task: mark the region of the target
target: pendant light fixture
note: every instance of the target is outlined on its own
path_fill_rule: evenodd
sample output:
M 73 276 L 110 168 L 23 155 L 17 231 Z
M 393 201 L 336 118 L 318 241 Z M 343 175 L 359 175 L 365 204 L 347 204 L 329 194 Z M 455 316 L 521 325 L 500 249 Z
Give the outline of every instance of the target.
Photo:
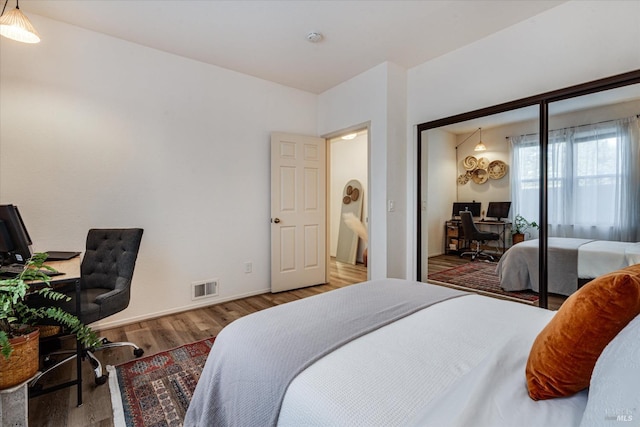
M 474 151 L 486 151 L 487 149 L 486 147 L 482 141 L 481 128 L 478 128 L 466 138 L 459 144 L 455 146 L 455 148 L 457 152 L 457 148 L 463 144 L 468 140 L 474 135 L 479 132 L 479 134 L 480 138 L 474 149 Z
M 482 141 L 481 128 L 479 128 L 480 134 L 479 133 L 480 138 L 478 144 L 475 146 L 474 151 L 486 151 L 487 148 L 486 147 Z
M 37 32 L 27 17 L 20 11 L 18 1 L 20 0 L 16 0 L 16 8 L 10 11 L 6 12 L 5 11 L 8 1 L 6 0 L 0 18 L 0 35 L 20 42 L 29 43 L 36 43 L 40 42 L 40 38 Z

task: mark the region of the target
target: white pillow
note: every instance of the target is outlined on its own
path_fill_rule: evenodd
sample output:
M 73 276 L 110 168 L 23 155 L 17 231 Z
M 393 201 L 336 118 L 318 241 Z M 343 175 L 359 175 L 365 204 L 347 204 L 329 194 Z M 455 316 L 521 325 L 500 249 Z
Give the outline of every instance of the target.
M 580 427 L 624 425 L 640 425 L 640 315 L 634 318 L 605 348 L 599 357 L 595 366 L 591 377 L 587 404 Z

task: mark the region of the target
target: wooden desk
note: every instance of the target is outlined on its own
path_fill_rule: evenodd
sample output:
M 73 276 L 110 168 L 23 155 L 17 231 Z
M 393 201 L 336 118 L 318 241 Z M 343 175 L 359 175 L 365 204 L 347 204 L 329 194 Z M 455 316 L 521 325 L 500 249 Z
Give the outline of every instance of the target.
M 45 261 L 44 264 L 53 268 L 62 274 L 51 276 L 51 286 L 54 288 L 58 288 L 72 283 L 80 278 L 80 269 L 81 261 L 80 257 L 76 257 L 69 260 L 59 261 Z M 30 288 L 38 288 L 38 283 L 30 283 Z
M 75 285 L 76 297 L 76 313 L 80 313 L 80 273 L 81 257 L 76 257 L 69 260 L 59 261 L 47 261 L 45 264 L 64 274 L 51 276 L 51 285 L 54 289 L 66 286 Z M 76 347 L 77 351 L 76 358 L 76 379 L 52 386 L 40 389 L 34 388 L 29 388 L 29 397 L 33 397 L 58 390 L 67 387 L 76 385 L 77 389 L 77 406 L 82 406 L 82 360 L 83 348 L 80 342 L 76 341 Z
M 52 277 L 52 284 L 61 280 L 65 280 L 80 279 L 80 271 L 81 259 L 79 256 L 69 260 L 59 261 L 46 261 L 45 264 L 51 267 L 64 274 L 55 276 Z

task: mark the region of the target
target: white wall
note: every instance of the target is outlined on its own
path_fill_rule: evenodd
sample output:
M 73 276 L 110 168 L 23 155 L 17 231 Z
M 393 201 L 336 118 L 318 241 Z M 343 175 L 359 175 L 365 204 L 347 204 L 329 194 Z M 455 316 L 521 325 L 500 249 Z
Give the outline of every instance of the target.
M 369 155 L 369 262 L 369 274 L 372 279 L 391 277 L 405 277 L 406 273 L 406 193 L 406 72 L 395 64 L 383 63 L 319 95 L 318 106 L 318 134 L 327 135 L 365 123 L 369 123 L 370 150 Z M 387 197 L 393 197 L 396 207 L 394 212 L 387 213 Z
M 330 256 L 335 257 L 336 255 L 341 217 L 343 192 L 346 183 L 353 179 L 357 179 L 361 184 L 363 189 L 362 200 L 362 220 L 366 228 L 368 207 L 368 167 L 367 163 L 368 155 L 368 137 L 365 131 L 352 140 L 345 140 L 338 138 L 331 140 L 330 157 L 330 221 Z M 356 259 L 359 262 L 363 262 L 363 251 L 366 245 L 360 238 Z
M 316 134 L 316 95 L 136 45 L 30 14 L 44 41 L 35 46 L 0 39 L 0 202 L 18 204 L 38 250 L 83 250 L 87 229 L 94 227 L 143 227 L 145 231 L 133 283 L 131 306 L 102 324 L 115 324 L 196 306 L 190 299 L 191 282 L 218 277 L 220 284 L 220 297 L 206 303 L 269 291 L 270 280 L 269 169 L 269 136 L 271 131 Z M 243 262 L 253 262 L 253 274 L 243 273 Z
M 381 64 L 319 95 L 318 100 L 318 134 L 324 135 L 369 122 L 369 139 L 370 143 L 369 160 L 369 225 L 368 275 L 373 279 L 386 277 L 386 242 L 386 163 L 386 107 L 387 97 L 386 90 L 387 64 Z
M 455 51 L 408 70 L 408 122 L 416 124 L 465 112 L 633 70 L 640 68 L 640 49 L 637 49 L 640 36 L 640 1 L 570 1 Z
M 429 173 L 423 173 L 422 198 L 425 204 L 421 208 L 423 223 L 422 253 L 428 256 L 433 256 L 442 254 L 444 250 L 444 221 L 450 219 L 452 203 L 456 200 L 455 163 L 455 154 L 453 148 L 456 142 L 455 135 L 438 129 L 433 129 L 423 132 L 423 156 L 422 164 L 427 166 L 423 169 Z M 426 272 L 426 263 L 424 263 L 422 272 Z
M 601 78 L 640 68 L 640 50 L 637 45 L 640 38 L 640 2 L 620 1 L 570 1 L 523 22 L 480 40 L 472 44 L 408 70 L 408 120 L 410 124 L 417 124 Z M 410 207 L 408 220 L 415 225 L 415 215 L 410 215 L 415 209 Z M 410 196 L 409 205 L 414 201 Z
M 510 161 L 510 152 L 509 145 L 504 135 L 494 129 L 482 129 L 482 138 L 483 142 L 488 149 L 483 152 L 475 152 L 474 149 L 478 141 L 478 132 L 462 145 L 458 147 L 458 155 L 457 172 L 455 176 L 445 178 L 455 182 L 458 175 L 463 174 L 467 171 L 463 167 L 463 160 L 468 156 L 473 156 L 477 159 L 485 158 L 490 162 L 496 160 L 500 160 L 509 165 Z M 474 200 L 481 203 L 481 209 L 486 212 L 489 202 L 494 201 L 509 201 L 511 197 L 510 190 L 509 170 L 507 170 L 507 175 L 502 178 L 497 180 L 489 179 L 484 183 L 480 184 L 470 180 L 464 185 L 457 185 L 457 201 L 470 201 Z M 455 144 L 460 144 L 469 134 L 459 135 Z
M 386 147 L 387 169 L 387 199 L 393 201 L 394 209 L 387 208 L 387 277 L 404 278 L 410 277 L 410 273 L 407 269 L 409 265 L 408 260 L 412 257 L 407 249 L 407 206 L 408 172 L 407 161 L 408 157 L 407 138 L 407 71 L 394 63 L 388 63 L 387 92 L 387 142 Z

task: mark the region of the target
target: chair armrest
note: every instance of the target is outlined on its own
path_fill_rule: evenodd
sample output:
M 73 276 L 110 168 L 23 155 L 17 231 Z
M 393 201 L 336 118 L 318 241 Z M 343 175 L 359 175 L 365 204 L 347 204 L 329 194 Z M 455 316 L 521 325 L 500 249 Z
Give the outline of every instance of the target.
M 108 299 L 121 293 L 123 291 L 120 289 L 114 289 L 114 290 L 107 292 L 96 297 L 95 302 L 94 300 L 95 303 L 100 305 L 102 304 Z
M 117 277 L 115 285 L 115 289 L 100 295 L 96 298 L 94 302 L 99 305 L 100 305 L 106 302 L 106 300 L 121 294 L 127 292 L 130 285 L 130 280 L 123 277 Z

